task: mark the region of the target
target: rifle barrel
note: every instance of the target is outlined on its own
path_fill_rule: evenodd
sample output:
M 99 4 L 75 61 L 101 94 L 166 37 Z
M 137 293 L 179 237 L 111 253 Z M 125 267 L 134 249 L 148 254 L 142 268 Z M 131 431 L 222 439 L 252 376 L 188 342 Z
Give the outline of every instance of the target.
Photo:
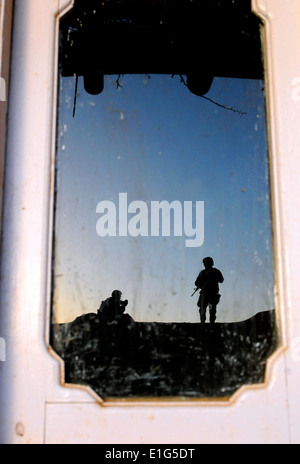
M 194 291 L 191 296 L 193 296 L 199 288 L 200 287 L 198 287 L 194 289 Z

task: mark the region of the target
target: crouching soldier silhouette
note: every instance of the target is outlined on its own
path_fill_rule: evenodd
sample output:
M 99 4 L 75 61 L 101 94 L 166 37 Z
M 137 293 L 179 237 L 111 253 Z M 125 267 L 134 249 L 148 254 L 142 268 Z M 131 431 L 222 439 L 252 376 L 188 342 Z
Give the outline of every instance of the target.
M 222 283 L 224 280 L 222 273 L 218 269 L 214 268 L 214 260 L 210 257 L 203 258 L 203 262 L 205 269 L 201 270 L 195 282 L 195 286 L 200 289 L 200 293 L 197 305 L 199 307 L 200 319 L 200 323 L 205 323 L 206 319 L 206 310 L 209 305 L 210 323 L 214 323 L 216 319 L 216 313 L 217 305 L 220 299 L 219 288 L 219 283 Z
M 121 301 L 122 292 L 118 290 L 114 290 L 109 298 L 101 302 L 100 308 L 98 310 L 98 315 L 102 321 L 109 323 L 122 321 L 123 314 L 128 303 L 128 300 Z
M 131 330 L 135 325 L 133 318 L 128 314 L 124 314 L 126 308 L 128 304 L 128 300 L 121 300 L 122 292 L 119 290 L 114 290 L 109 298 L 101 302 L 100 308 L 98 310 L 98 316 L 100 324 L 99 330 L 99 334 L 101 345 L 102 354 L 105 361 L 114 364 L 119 364 L 125 362 L 128 356 L 128 352 L 130 348 L 130 341 L 132 337 Z

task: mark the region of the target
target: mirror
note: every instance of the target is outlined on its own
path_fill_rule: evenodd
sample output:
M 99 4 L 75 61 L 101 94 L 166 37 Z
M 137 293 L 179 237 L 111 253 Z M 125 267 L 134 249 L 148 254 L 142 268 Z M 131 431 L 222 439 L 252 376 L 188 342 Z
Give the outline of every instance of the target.
M 113 19 L 119 10 L 107 11 L 114 2 L 102 2 L 104 10 L 99 7 L 90 12 L 89 28 L 85 24 L 82 9 L 87 8 L 76 2 L 73 11 L 61 20 L 55 204 L 55 225 L 53 234 L 53 299 L 52 299 L 51 345 L 64 361 L 66 383 L 89 385 L 102 398 L 228 398 L 243 385 L 264 382 L 266 360 L 277 347 L 266 113 L 262 65 L 247 69 L 232 59 L 236 67 L 228 76 L 227 62 L 220 68 L 209 65 L 213 72 L 196 72 L 181 59 L 178 73 L 171 52 L 158 73 L 150 53 L 148 59 L 155 72 L 144 72 L 144 60 L 140 62 L 141 72 L 132 72 L 139 67 L 132 56 L 127 62 L 118 49 L 119 68 L 105 51 L 99 65 L 96 52 L 92 67 L 80 51 L 86 39 L 78 36 L 79 25 L 90 30 L 95 23 L 98 25 L 87 39 L 99 43 L 99 21 L 103 19 L 103 32 L 113 31 L 109 49 L 113 57 L 117 34 Z M 163 24 L 167 14 L 164 9 L 170 2 L 154 2 L 160 5 L 160 20 Z M 260 21 L 251 14 L 256 45 Z M 248 37 L 251 34 L 239 27 L 239 33 Z M 127 29 L 121 31 L 125 45 Z M 209 54 L 204 63 L 212 63 Z

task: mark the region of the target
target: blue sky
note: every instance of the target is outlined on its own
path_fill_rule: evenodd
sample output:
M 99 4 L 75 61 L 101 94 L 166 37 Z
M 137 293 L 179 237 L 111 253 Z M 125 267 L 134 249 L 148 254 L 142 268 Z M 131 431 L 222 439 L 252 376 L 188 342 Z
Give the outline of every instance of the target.
M 259 81 L 216 78 L 207 96 L 218 102 L 246 113 L 244 115 L 219 107 L 204 99 L 191 94 L 178 76 L 160 75 L 125 75 L 120 78 L 121 87 L 117 88 L 116 82 L 117 76 L 106 76 L 103 94 L 96 96 L 86 94 L 79 78 L 76 116 L 72 118 L 74 86 L 74 78 L 61 78 L 57 157 L 58 177 L 57 187 L 54 319 L 60 322 L 69 321 L 81 314 L 96 311 L 102 301 L 117 287 L 129 301 L 128 311 L 136 321 L 199 322 L 196 294 L 191 298 L 195 279 L 202 266 L 202 258 L 211 255 L 224 276 L 217 316 L 219 322 L 243 320 L 262 310 L 274 309 L 272 245 L 267 151 L 263 83 Z M 127 192 L 129 202 L 137 200 L 149 203 L 153 201 L 204 201 L 204 244 L 197 248 L 186 248 L 185 237 L 99 237 L 96 232 L 97 215 L 96 206 L 100 201 L 111 200 L 117 205 L 119 192 Z

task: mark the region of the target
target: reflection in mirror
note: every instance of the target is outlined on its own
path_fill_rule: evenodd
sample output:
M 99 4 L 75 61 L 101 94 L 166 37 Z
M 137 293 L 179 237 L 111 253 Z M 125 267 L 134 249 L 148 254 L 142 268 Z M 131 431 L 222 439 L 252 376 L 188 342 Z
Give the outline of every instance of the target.
M 259 21 L 250 11 L 238 6 L 240 2 L 223 2 L 212 2 L 214 18 L 235 18 L 235 23 L 218 33 L 223 39 L 208 73 L 200 73 L 188 65 L 190 54 L 180 54 L 178 26 L 199 13 L 200 2 L 193 2 L 196 11 L 183 8 L 192 3 L 184 0 L 171 11 L 170 2 L 143 2 L 150 16 L 133 9 L 136 2 L 123 1 L 119 11 L 115 1 L 95 2 L 91 12 L 80 0 L 60 22 L 60 53 L 57 137 L 51 345 L 64 361 L 65 382 L 75 384 L 88 385 L 102 398 L 170 397 L 191 398 L 227 398 L 244 385 L 264 382 L 266 361 L 278 344 L 275 317 L 271 218 L 264 85 L 260 56 L 259 29 Z M 131 37 L 138 37 L 149 53 L 149 28 L 145 20 L 159 25 L 160 54 L 146 53 L 138 63 L 129 51 Z M 99 30 L 111 39 L 98 64 Z M 249 59 L 235 60 L 233 43 L 245 48 Z M 89 39 L 95 46 L 93 60 L 86 47 Z M 222 47 L 233 52 L 224 59 Z M 210 40 L 210 49 L 216 51 L 215 42 Z M 211 54 L 207 53 L 206 63 L 212 63 Z M 233 40 L 239 32 L 239 41 Z

